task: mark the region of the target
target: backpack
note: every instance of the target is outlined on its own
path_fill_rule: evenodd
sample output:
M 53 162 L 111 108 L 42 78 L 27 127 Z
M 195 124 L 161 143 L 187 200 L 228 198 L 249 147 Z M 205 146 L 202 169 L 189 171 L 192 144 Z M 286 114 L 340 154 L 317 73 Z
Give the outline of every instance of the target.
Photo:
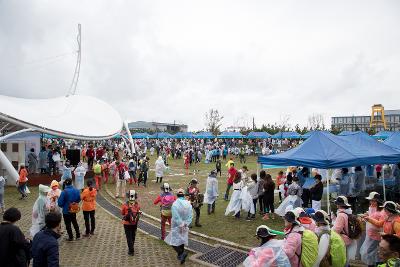
M 68 212 L 71 213 L 75 213 L 75 214 L 79 212 L 80 211 L 80 207 L 79 203 L 74 202 L 70 202 L 68 208 Z M 68 193 L 66 189 L 65 191 L 64 191 L 68 199 L 69 194 Z
M 131 208 L 128 205 L 128 212 L 123 218 L 123 220 L 129 222 L 129 224 L 136 225 L 138 223 L 139 219 L 139 212 L 133 212 Z
M 102 169 L 100 164 L 95 164 L 93 169 L 94 173 L 98 175 L 102 173 L 101 172 Z
M 347 257 L 346 254 L 346 247 L 344 242 L 341 236 L 333 230 L 326 231 L 326 230 L 321 233 L 322 234 L 318 237 L 320 238 L 324 234 L 328 234 L 330 239 L 329 243 L 329 247 L 328 249 L 329 253 L 326 254 L 320 263 L 320 267 L 341 267 L 345 266 Z
M 312 267 L 317 260 L 318 254 L 318 238 L 315 233 L 309 230 L 304 230 L 303 232 L 299 232 L 302 236 L 301 255 L 296 254 L 299 258 L 303 267 Z
M 162 197 L 161 202 L 161 214 L 166 217 L 171 217 L 172 215 L 171 209 L 173 202 L 174 204 L 175 198 L 171 193 L 170 195 L 166 195 Z
M 361 221 L 360 220 L 357 216 L 352 214 L 348 214 L 344 212 L 341 212 L 346 214 L 348 218 L 348 233 L 343 233 L 345 234 L 351 239 L 355 240 L 359 238 L 361 235 L 363 230 L 362 229 Z

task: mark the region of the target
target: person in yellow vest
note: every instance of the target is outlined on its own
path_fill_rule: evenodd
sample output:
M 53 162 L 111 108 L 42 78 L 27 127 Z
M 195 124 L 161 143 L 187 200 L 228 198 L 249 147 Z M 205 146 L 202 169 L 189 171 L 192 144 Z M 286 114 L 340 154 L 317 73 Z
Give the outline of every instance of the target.
M 93 168 L 95 178 L 96 186 L 96 191 L 101 190 L 102 174 L 102 164 L 101 166 L 100 161 L 97 161 Z

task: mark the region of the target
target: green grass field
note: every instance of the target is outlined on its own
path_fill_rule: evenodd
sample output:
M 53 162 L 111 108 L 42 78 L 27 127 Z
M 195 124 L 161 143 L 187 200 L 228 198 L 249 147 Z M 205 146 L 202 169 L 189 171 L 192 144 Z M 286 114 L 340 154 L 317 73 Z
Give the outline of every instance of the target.
M 229 202 L 222 200 L 226 189 L 227 169 L 225 162 L 222 162 L 222 177 L 218 177 L 219 183 L 219 197 L 216 204 L 216 210 L 215 214 L 207 215 L 207 208 L 205 204 L 201 209 L 201 215 L 200 222 L 203 227 L 193 227 L 193 230 L 207 235 L 227 240 L 238 243 L 242 245 L 253 246 L 258 244 L 258 240 L 254 236 L 256 228 L 261 224 L 265 224 L 274 229 L 279 230 L 283 230 L 283 220 L 280 218 L 271 219 L 267 221 L 262 220 L 261 216 L 257 214 L 254 221 L 245 221 L 247 214 L 243 214 L 239 220 L 231 216 L 224 216 L 226 207 Z M 187 174 L 184 166 L 183 159 L 177 160 L 169 159 L 169 168 L 162 182 L 168 182 L 174 190 L 187 187 L 191 179 L 195 177 L 199 180 L 199 187 L 202 193 L 205 189 L 207 176 L 211 170 L 215 169 L 215 163 L 206 164 L 203 162 L 196 165 L 194 164 L 190 167 Z M 153 155 L 150 159 L 150 167 L 148 183 L 146 188 L 142 186 L 138 189 L 136 185 L 130 187 L 138 191 L 140 203 L 144 212 L 154 216 L 159 217 L 159 206 L 153 205 L 153 202 L 160 192 L 160 184 L 155 182 L 154 163 L 157 157 Z M 246 157 L 247 161 L 246 164 L 240 164 L 238 158 L 233 158 L 236 168 L 240 168 L 245 165 L 249 168 L 248 176 L 257 171 L 256 156 Z M 279 169 L 273 169 L 268 172 L 275 178 Z M 107 187 L 111 192 L 115 193 L 115 188 L 113 184 L 108 184 Z M 279 205 L 278 200 L 275 201 L 275 208 Z M 230 194 L 232 194 L 232 188 Z

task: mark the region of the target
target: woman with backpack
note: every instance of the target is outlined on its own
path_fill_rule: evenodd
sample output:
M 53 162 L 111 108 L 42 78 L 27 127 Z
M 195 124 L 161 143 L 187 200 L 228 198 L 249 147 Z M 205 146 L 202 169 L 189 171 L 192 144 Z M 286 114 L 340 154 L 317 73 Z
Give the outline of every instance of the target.
M 344 243 L 341 237 L 336 232 L 331 230 L 330 226 L 330 222 L 329 215 L 325 211 L 321 210 L 317 210 L 313 216 L 313 218 L 317 225 L 315 232 L 317 235 L 319 240 L 318 249 L 318 256 L 316 261 L 313 267 L 344 267 L 346 263 L 346 248 Z
M 130 190 L 128 194 L 127 192 L 128 200 L 121 208 L 121 213 L 123 217 L 122 220 L 122 225 L 123 223 L 126 238 L 128 247 L 128 255 L 133 256 L 134 254 L 134 246 L 137 229 L 137 226 L 141 212 L 139 204 L 137 200 L 137 194 L 135 190 Z
M 338 196 L 335 202 L 337 209 L 337 214 L 333 224 L 333 229 L 336 233 L 340 234 L 346 246 L 346 254 L 347 262 L 350 260 L 354 260 L 356 255 L 357 240 L 361 233 L 360 225 L 357 227 L 349 228 L 350 223 L 349 223 L 350 219 L 352 220 L 351 224 L 355 225 L 358 221 L 355 220 L 357 219 L 352 213 L 351 206 L 348 202 L 347 198 L 344 196 Z
M 299 219 L 299 215 L 296 210 L 289 210 L 284 216 L 285 230 L 284 228 L 285 237 L 283 245 L 283 250 L 286 254 L 289 259 L 291 266 L 295 266 L 302 267 L 300 259 L 302 251 L 302 234 L 305 230 L 298 219 Z
M 172 194 L 171 189 L 168 183 L 164 183 L 161 187 L 161 193 L 154 201 L 154 205 L 156 205 L 160 204 L 161 220 L 161 239 L 164 240 L 166 235 L 166 229 L 165 231 L 166 222 L 168 222 L 171 226 L 171 222 L 172 214 L 171 209 L 172 205 L 176 199 L 176 198 L 177 197 Z

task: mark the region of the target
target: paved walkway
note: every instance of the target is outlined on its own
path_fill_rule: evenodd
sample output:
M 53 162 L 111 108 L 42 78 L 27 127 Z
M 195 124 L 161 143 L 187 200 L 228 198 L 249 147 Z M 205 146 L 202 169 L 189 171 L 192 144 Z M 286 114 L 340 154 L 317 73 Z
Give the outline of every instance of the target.
M 135 257 L 127 256 L 127 245 L 122 226 L 119 220 L 107 213 L 99 206 L 96 211 L 96 226 L 95 235 L 90 238 L 84 238 L 80 240 L 71 242 L 61 241 L 60 248 L 60 262 L 61 266 L 158 266 L 180 266 L 177 261 L 175 252 L 163 242 L 138 231 L 135 246 Z M 32 192 L 29 196 L 27 200 L 18 200 L 19 196 L 14 187 L 7 187 L 5 194 L 5 201 L 6 207 L 14 206 L 21 210 L 22 218 L 17 224 L 28 237 L 31 224 L 32 207 L 37 195 L 38 188 L 30 188 Z M 82 213 L 78 213 L 78 221 L 81 231 L 84 232 L 84 223 Z M 189 260 L 188 260 L 185 266 L 202 266 Z

